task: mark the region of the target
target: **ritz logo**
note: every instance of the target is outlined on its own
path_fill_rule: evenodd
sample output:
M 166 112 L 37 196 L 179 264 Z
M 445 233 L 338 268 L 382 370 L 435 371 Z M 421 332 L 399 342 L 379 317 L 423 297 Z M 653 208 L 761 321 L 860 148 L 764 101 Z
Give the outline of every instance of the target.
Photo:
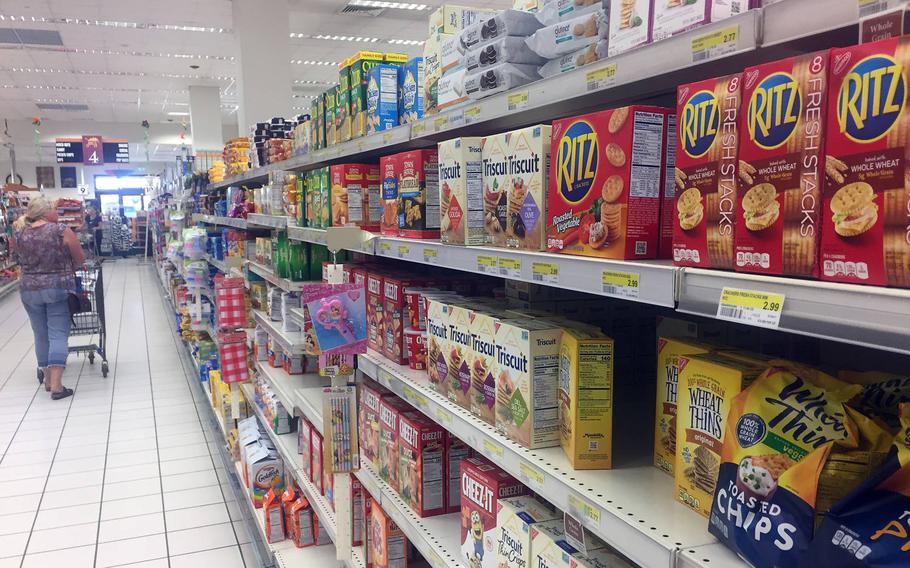
M 718 101 L 713 92 L 704 90 L 697 92 L 688 100 L 683 108 L 681 119 L 678 126 L 683 149 L 687 155 L 693 158 L 703 157 L 713 145 L 717 134 L 719 130 L 720 116 Z
M 757 85 L 751 96 L 747 112 L 747 121 L 750 137 L 759 147 L 770 150 L 777 148 L 786 143 L 797 129 L 802 109 L 802 99 L 798 84 L 793 76 L 779 71 L 768 76 Z
M 599 146 L 597 136 L 592 126 L 587 121 L 576 121 L 569 126 L 560 140 L 557 155 L 557 169 L 556 179 L 559 192 L 566 201 L 572 204 L 578 203 L 587 196 L 592 185 L 597 171 L 599 155 Z
M 837 113 L 840 131 L 854 142 L 863 143 L 873 142 L 885 136 L 897 124 L 902 112 L 906 97 L 906 80 L 897 61 L 886 55 L 878 54 L 859 61 L 844 77 L 838 97 Z

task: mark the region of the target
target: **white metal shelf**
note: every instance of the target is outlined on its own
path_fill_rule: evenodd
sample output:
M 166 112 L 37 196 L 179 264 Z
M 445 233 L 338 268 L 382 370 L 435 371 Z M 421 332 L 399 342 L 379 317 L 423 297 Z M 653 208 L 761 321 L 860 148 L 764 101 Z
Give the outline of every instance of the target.
M 748 565 L 728 548 L 722 544 L 715 542 L 716 543 L 695 547 L 688 547 L 680 549 L 677 554 L 675 568 L 742 568 Z
M 200 222 L 208 224 L 224 226 L 241 229 L 247 229 L 247 223 L 245 219 L 239 218 L 219 216 L 200 214 L 193 214 L 193 221 Z
M 262 326 L 269 335 L 287 352 L 292 355 L 299 355 L 304 354 L 306 342 L 305 343 L 306 335 L 301 332 L 289 332 L 281 330 L 281 322 L 272 321 L 265 312 L 258 310 L 252 310 L 255 322 Z
M 290 218 L 286 216 L 269 215 L 254 213 L 250 213 L 247 218 L 247 227 L 256 226 L 271 228 L 283 229 L 288 226 Z
M 300 407 L 297 394 L 298 389 L 306 389 L 311 388 L 320 389 L 331 381 L 316 374 L 294 375 L 287 374 L 283 369 L 271 367 L 267 362 L 256 361 L 256 366 L 260 374 L 268 381 L 287 412 L 292 413 L 294 409 Z
M 374 352 L 359 357 L 359 369 L 406 400 L 449 431 L 563 510 L 574 512 L 587 528 L 639 565 L 646 568 L 672 566 L 678 548 L 703 546 L 717 541 L 707 532 L 707 520 L 673 500 L 673 479 L 650 464 L 650 447 L 641 447 L 641 455 L 612 470 L 583 471 L 573 469 L 560 447 L 537 450 L 528 450 L 500 434 L 492 427 L 437 393 L 429 386 L 424 373 L 393 364 Z M 623 429 L 617 428 L 617 435 L 621 435 Z
M 296 282 L 286 278 L 278 277 L 273 270 L 257 262 L 251 260 L 247 260 L 250 271 L 258 275 L 270 283 L 286 291 L 298 291 L 302 290 L 306 282 Z
M 324 428 L 323 415 L 323 387 L 306 387 L 295 389 L 296 407 L 302 411 L 311 424 L 322 430 Z

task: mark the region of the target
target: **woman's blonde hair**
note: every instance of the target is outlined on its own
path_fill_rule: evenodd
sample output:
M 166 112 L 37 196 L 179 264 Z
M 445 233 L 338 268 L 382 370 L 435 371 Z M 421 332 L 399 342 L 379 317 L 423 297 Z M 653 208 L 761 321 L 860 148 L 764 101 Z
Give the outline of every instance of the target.
M 42 194 L 30 199 L 25 214 L 21 216 L 15 221 L 14 226 L 15 230 L 20 230 L 44 218 L 48 211 L 55 205 Z

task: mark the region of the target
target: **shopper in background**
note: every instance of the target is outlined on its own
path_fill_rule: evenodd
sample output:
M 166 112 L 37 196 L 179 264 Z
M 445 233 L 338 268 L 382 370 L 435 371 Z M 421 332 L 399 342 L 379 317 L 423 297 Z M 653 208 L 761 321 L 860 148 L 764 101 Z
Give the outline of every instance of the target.
M 63 224 L 58 223 L 57 208 L 42 195 L 31 199 L 25 214 L 14 223 L 15 237 L 14 246 L 22 271 L 20 289 L 21 298 L 30 320 L 35 340 L 35 351 L 39 369 L 43 369 L 45 387 L 55 401 L 73 395 L 73 390 L 62 386 L 62 376 L 66 365 L 71 318 L 68 299 L 69 293 L 75 290 L 75 268 L 84 261 L 85 255 L 74 232 Z
M 101 217 L 97 208 L 94 205 L 87 207 L 86 212 L 84 226 L 87 233 L 91 238 L 92 246 L 92 250 L 95 256 L 99 256 L 99 249 L 101 237 L 101 229 L 100 231 Z

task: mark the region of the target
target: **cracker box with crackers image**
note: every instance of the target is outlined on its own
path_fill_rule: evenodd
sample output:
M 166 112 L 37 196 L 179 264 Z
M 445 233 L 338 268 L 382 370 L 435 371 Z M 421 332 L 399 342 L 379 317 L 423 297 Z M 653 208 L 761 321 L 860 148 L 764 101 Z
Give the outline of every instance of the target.
M 550 176 L 547 209 L 547 251 L 612 259 L 647 259 L 656 257 L 659 234 L 659 214 L 665 163 L 665 134 L 669 109 L 657 107 L 635 105 L 586 115 L 557 120 L 553 122 Z
M 508 138 L 505 133 L 483 137 L 481 143 L 482 148 L 484 227 L 485 225 L 486 243 L 495 246 L 505 246 L 508 223 Z
M 366 284 L 367 339 L 369 348 L 379 352 L 383 352 L 384 338 L 384 281 L 385 275 L 376 271 L 372 271 L 367 275 Z
M 818 275 L 817 253 L 821 227 L 820 214 L 824 161 L 823 145 L 827 102 L 826 86 L 827 82 L 828 51 L 802 55 L 748 68 L 743 72 L 742 107 L 740 117 L 738 188 L 739 209 L 736 217 L 735 238 L 735 267 L 737 271 L 810 277 Z
M 652 30 L 651 12 L 652 8 L 652 0 L 613 0 L 609 5 L 609 21 L 608 52 L 610 57 L 651 42 Z
M 448 397 L 448 377 L 449 329 L 449 315 L 450 307 L 448 297 L 440 297 L 430 296 L 427 303 L 427 361 L 429 382 L 432 388 L 444 396 Z
M 446 356 L 448 367 L 448 377 L 446 389 L 449 399 L 468 411 L 471 409 L 472 378 L 471 369 L 472 350 L 471 331 L 471 309 L 458 303 L 449 304 L 448 322 L 448 348 Z
M 503 567 L 512 566 L 519 568 L 529 568 L 537 564 L 532 564 L 531 549 L 531 527 L 537 524 L 561 518 L 561 513 L 550 504 L 528 495 L 501 499 L 498 504 L 497 523 L 499 530 L 499 545 L 497 553 L 497 566 Z
M 371 466 L 378 470 L 379 466 L 378 456 L 380 449 L 380 422 L 379 418 L 380 408 L 380 401 L 384 398 L 388 398 L 395 395 L 374 381 L 364 381 L 360 386 L 360 406 L 358 430 L 361 451 L 363 456 Z
M 707 517 L 710 511 L 718 476 L 721 448 L 724 441 L 725 423 L 733 398 L 763 372 L 766 366 L 732 358 L 720 353 L 708 353 L 699 355 L 686 355 L 678 357 L 679 375 L 679 389 L 677 421 L 676 458 L 674 465 L 675 491 L 676 500 Z
M 399 481 L 399 419 L 402 414 L 412 410 L 411 406 L 402 399 L 395 397 L 385 397 L 380 399 L 380 410 L 379 414 L 380 424 L 379 465 L 379 475 L 394 490 L 398 492 L 400 488 Z
M 438 150 L 415 150 L 398 154 L 399 169 L 398 200 L 399 236 L 410 238 L 437 238 L 439 234 L 440 215 L 439 211 Z
M 822 208 L 821 277 L 826 280 L 864 284 L 910 287 L 910 233 L 908 219 L 910 208 L 910 115 L 905 108 L 910 91 L 907 65 L 910 61 L 910 37 L 904 36 L 831 51 L 828 99 L 829 106 L 825 164 L 826 180 Z
M 399 495 L 419 517 L 426 517 L 446 513 L 446 492 L 447 488 L 445 451 L 447 433 L 445 429 L 428 419 L 419 412 L 401 413 L 399 420 Z
M 735 218 L 737 206 L 737 183 L 739 128 L 739 116 L 741 101 L 742 73 L 679 86 L 677 93 L 677 132 L 675 182 L 676 186 L 675 216 L 673 238 L 673 260 L 675 265 L 708 268 L 733 269 Z
M 398 220 L 398 200 L 399 168 L 398 153 L 380 157 L 379 167 L 380 171 L 381 193 L 380 197 L 382 208 L 380 219 L 380 232 L 385 235 L 398 236 L 399 231 Z
M 408 551 L 409 543 L 403 532 L 381 507 L 377 501 L 373 500 L 371 504 L 369 530 L 370 555 L 373 568 L 408 568 Z
M 536 251 L 543 250 L 546 231 L 545 223 L 546 215 L 548 175 L 551 146 L 551 125 L 537 125 L 507 133 L 508 148 L 506 174 L 508 182 L 506 186 L 507 196 L 507 216 L 506 247 Z
M 448 244 L 471 245 L 482 245 L 486 243 L 484 223 L 483 180 L 481 138 L 477 137 L 465 137 L 439 142 L 440 230 L 441 242 Z
M 478 457 L 462 459 L 460 472 L 461 486 L 461 554 L 465 564 L 473 568 L 496 568 L 499 543 L 497 523 L 498 503 L 500 499 L 528 494 L 528 489 L 523 484 L 485 459 Z
M 471 388 L 470 397 L 470 409 L 472 413 L 491 425 L 495 426 L 496 378 L 498 374 L 498 366 L 496 362 L 495 334 L 500 322 L 499 316 L 491 310 L 485 309 L 475 309 L 470 311 L 470 331 L 471 339 L 470 362 Z

